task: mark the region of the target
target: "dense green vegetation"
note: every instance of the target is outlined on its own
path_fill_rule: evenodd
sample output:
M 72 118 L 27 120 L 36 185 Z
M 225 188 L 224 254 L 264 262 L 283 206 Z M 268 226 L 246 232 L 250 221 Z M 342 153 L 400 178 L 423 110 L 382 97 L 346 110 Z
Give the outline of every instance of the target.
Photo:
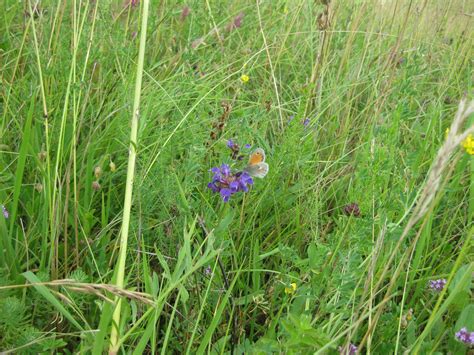
M 473 95 L 473 3 L 468 1 L 420 1 L 206 0 L 174 1 L 4 0 L 2 4 L 0 55 L 1 92 L 0 155 L 0 296 L 0 351 L 15 353 L 259 353 L 354 353 L 354 345 L 363 353 L 467 353 L 470 347 L 455 333 L 464 328 L 474 333 L 473 273 L 474 143 L 471 136 L 461 135 L 474 121 L 468 107 Z M 232 178 L 241 179 L 249 155 L 257 147 L 264 148 L 270 172 L 262 179 L 255 177 L 248 192 L 235 192 L 226 202 L 208 187 L 215 167 L 230 164 Z M 457 107 L 465 95 L 464 110 Z

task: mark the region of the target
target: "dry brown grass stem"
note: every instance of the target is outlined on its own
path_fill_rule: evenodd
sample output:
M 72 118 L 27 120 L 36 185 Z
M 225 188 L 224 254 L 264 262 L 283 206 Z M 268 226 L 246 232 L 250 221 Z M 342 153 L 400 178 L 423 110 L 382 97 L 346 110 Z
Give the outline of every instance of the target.
M 104 284 L 82 283 L 72 279 L 60 279 L 54 281 L 38 283 L 32 283 L 24 285 L 12 285 L 0 287 L 0 290 L 36 286 L 45 286 L 56 287 L 60 286 L 72 291 L 92 294 L 109 302 L 113 303 L 113 301 L 106 296 L 106 292 L 118 297 L 123 297 L 143 303 L 152 306 L 155 304 L 154 300 L 150 294 L 134 291 L 126 290 L 117 286 L 109 284 Z M 65 295 L 55 291 L 55 294 L 67 303 L 72 303 Z

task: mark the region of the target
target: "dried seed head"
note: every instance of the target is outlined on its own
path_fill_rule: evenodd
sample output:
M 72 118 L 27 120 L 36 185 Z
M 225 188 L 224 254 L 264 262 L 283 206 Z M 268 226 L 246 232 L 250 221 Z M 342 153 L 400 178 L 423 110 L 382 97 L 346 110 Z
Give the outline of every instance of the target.
M 35 190 L 40 193 L 43 191 L 43 185 L 40 183 L 36 183 L 34 186 Z
M 193 49 L 197 49 L 200 45 L 205 44 L 204 39 L 205 38 L 201 37 L 196 39 L 191 43 L 192 50 Z
M 94 174 L 97 180 L 98 179 L 100 178 L 102 174 L 102 170 L 100 166 L 96 166 L 94 169 Z
M 98 181 L 94 181 L 92 184 L 92 189 L 95 191 L 99 191 L 101 188 L 101 186 L 99 182 Z
M 45 151 L 41 151 L 38 153 L 38 157 L 40 161 L 44 161 L 45 160 L 47 156 L 47 152 Z
M 265 108 L 268 113 L 271 110 L 272 104 L 271 100 L 266 100 L 265 103 Z
M 318 25 L 318 29 L 322 31 L 326 30 L 329 26 L 329 19 L 326 10 L 319 15 L 317 19 Z
M 112 160 L 109 165 L 110 170 L 111 172 L 115 172 L 116 170 L 116 166 L 114 162 Z

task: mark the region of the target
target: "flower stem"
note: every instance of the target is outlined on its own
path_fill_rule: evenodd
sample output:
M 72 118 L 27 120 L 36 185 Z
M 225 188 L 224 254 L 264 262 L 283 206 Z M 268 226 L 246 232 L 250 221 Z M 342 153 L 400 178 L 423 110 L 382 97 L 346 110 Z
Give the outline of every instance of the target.
M 115 283 L 117 287 L 123 288 L 124 284 L 124 275 L 128 240 L 128 236 L 132 198 L 133 184 L 135 171 L 136 153 L 138 129 L 139 111 L 143 72 L 143 67 L 146 42 L 146 33 L 148 16 L 149 0 L 142 1 L 142 16 L 140 40 L 134 98 L 131 127 L 128 166 L 127 173 L 123 215 L 121 232 L 119 257 L 116 266 Z M 116 297 L 116 306 L 113 315 L 113 319 L 111 333 L 111 341 L 109 353 L 116 354 L 119 349 L 119 340 L 120 336 L 119 332 L 121 309 L 121 299 Z

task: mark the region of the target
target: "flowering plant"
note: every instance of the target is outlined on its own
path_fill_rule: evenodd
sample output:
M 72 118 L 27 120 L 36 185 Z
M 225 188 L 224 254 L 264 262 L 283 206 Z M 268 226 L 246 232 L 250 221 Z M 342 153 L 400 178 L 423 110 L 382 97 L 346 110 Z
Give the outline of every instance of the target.
M 219 167 L 215 167 L 210 170 L 214 174 L 210 183 L 208 183 L 208 188 L 212 190 L 215 193 L 219 193 L 221 196 L 224 202 L 229 201 L 230 197 L 236 193 L 241 191 L 244 192 L 248 192 L 249 186 L 253 185 L 253 179 L 247 172 L 243 171 L 236 172 L 232 172 L 228 164 L 223 164 Z

